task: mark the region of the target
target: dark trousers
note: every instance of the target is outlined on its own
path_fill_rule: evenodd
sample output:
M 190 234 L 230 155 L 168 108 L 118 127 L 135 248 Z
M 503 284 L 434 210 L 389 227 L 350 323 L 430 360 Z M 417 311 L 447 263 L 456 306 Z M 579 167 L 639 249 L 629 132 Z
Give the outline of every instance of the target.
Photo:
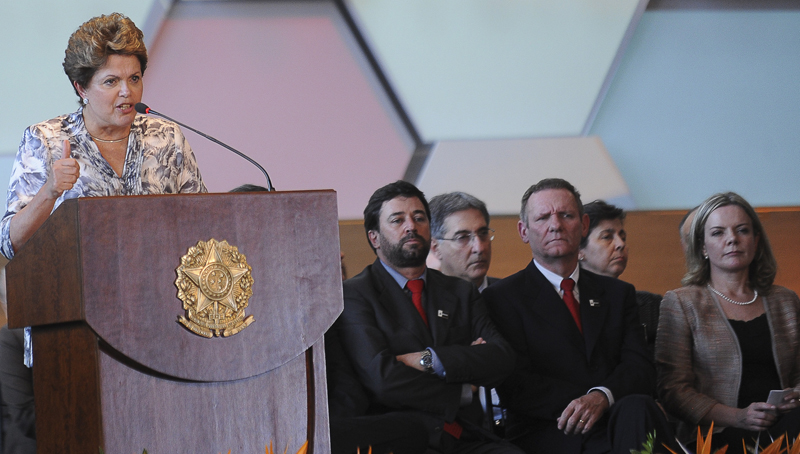
M 504 440 L 493 440 L 474 434 L 470 434 L 466 430 L 459 441 L 445 433 L 442 437 L 442 441 L 439 447 L 440 451 L 432 450 L 428 452 L 441 452 L 445 454 L 524 454 L 520 448 L 509 442 Z
M 371 446 L 373 454 L 421 454 L 426 452 L 428 445 L 428 434 L 425 426 L 404 414 L 400 413 L 391 413 L 382 415 L 351 417 L 344 418 L 330 417 L 331 454 L 355 454 L 359 448 L 361 453 L 366 454 Z
M 19 329 L 10 330 L 5 325 L 0 330 L 0 395 L 1 401 L 3 437 L 3 454 L 36 454 L 34 401 L 33 394 L 32 371 L 23 364 L 24 349 L 23 330 Z
M 586 435 L 566 435 L 558 429 L 555 421 L 529 428 L 526 434 L 521 426 L 516 432 L 524 434 L 512 440 L 527 453 L 557 452 L 561 454 L 629 454 L 631 449 L 642 450 L 642 443 L 646 441 L 648 434 L 656 433 L 655 452 L 665 451 L 662 446 L 662 442 L 677 452 L 681 452 L 675 442 L 674 433 L 663 412 L 651 397 L 646 395 L 629 395 L 617 401 Z
M 425 425 L 416 419 L 415 412 L 397 412 L 377 415 L 342 418 L 331 417 L 331 454 L 354 454 L 359 447 L 362 454 L 366 454 L 371 446 L 373 454 L 421 454 L 425 453 L 466 454 L 523 454 L 520 449 L 510 443 L 497 440 L 487 439 L 477 427 L 465 427 L 460 439 L 456 439 L 448 434 L 441 434 L 440 444 L 436 448 L 429 447 L 429 432 Z

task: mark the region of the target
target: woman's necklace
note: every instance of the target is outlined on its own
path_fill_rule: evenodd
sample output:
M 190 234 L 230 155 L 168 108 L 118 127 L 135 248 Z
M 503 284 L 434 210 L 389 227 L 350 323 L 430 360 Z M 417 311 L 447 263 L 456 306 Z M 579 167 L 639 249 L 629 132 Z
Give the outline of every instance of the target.
M 128 139 L 128 136 L 123 137 L 119 139 L 110 140 L 102 139 L 101 139 L 90 134 L 89 134 L 92 139 L 103 143 L 116 143 L 121 142 Z
M 754 290 L 754 296 L 752 300 L 746 302 L 742 302 L 736 301 L 728 297 L 722 293 L 715 289 L 709 284 L 706 286 L 713 292 L 725 300 L 731 303 L 736 305 L 743 306 L 751 304 L 758 298 L 758 294 L 757 290 Z

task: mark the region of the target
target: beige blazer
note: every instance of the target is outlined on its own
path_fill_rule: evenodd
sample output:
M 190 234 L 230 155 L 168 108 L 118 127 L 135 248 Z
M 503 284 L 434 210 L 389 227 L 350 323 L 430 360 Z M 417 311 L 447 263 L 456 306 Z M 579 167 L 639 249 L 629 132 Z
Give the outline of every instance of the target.
M 657 367 L 657 383 L 659 399 L 667 411 L 682 421 L 678 429 L 679 439 L 694 438 L 699 420 L 717 403 L 733 407 L 737 406 L 742 371 L 741 351 L 737 338 L 724 313 L 716 296 L 707 287 L 691 286 L 667 292 L 661 305 L 655 352 Z M 800 333 L 797 326 L 800 315 L 800 300 L 794 291 L 774 285 L 762 299 L 771 333 L 773 355 L 783 388 L 800 386 Z M 715 424 L 715 429 L 723 429 Z M 703 427 L 704 434 L 708 427 Z

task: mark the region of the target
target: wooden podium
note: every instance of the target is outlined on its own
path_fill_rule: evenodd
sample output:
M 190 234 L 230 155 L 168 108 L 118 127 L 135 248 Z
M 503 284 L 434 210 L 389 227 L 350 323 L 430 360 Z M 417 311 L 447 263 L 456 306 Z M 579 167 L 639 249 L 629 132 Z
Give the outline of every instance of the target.
M 9 322 L 12 327 L 32 326 L 37 443 L 39 453 L 134 453 L 218 453 L 247 454 L 263 452 L 270 440 L 277 451 L 296 452 L 307 439 L 311 453 L 330 453 L 323 336 L 342 309 L 342 299 L 336 195 L 333 191 L 209 194 L 88 198 L 65 201 L 7 266 Z M 229 337 L 201 338 L 176 321 L 185 311 L 176 286 L 176 270 L 190 247 L 213 238 L 237 247 L 252 268 L 252 293 L 246 313 L 256 320 L 241 332 Z

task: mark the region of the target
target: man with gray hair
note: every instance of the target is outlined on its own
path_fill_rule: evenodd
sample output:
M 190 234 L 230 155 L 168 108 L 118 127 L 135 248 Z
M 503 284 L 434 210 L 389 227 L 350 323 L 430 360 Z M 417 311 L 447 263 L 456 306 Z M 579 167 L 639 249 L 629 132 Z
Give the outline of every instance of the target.
M 530 247 L 533 258 L 526 268 L 492 285 L 483 293 L 498 329 L 517 352 L 518 358 L 514 372 L 498 389 L 508 408 L 508 435 L 520 434 L 514 441 L 527 452 L 556 452 L 564 454 L 626 454 L 642 445 L 648 434 L 655 433 L 657 447 L 662 440 L 671 443 L 671 429 L 663 414 L 651 397 L 655 388 L 655 369 L 648 355 L 638 315 L 634 287 L 627 283 L 580 268 L 578 262 L 581 239 L 588 233 L 589 217 L 584 213 L 579 193 L 572 184 L 562 179 L 543 179 L 528 189 L 522 199 L 518 232 L 522 241 Z
M 490 280 L 487 276 L 491 260 L 491 243 L 494 237 L 494 231 L 489 227 L 490 217 L 485 204 L 474 196 L 461 192 L 450 192 L 433 197 L 430 201 L 431 217 L 431 252 L 441 265 L 441 270 L 444 274 L 457 277 L 473 282 L 481 292 L 489 285 Z
M 469 194 L 462 192 L 451 192 L 434 196 L 429 202 L 431 213 L 431 254 L 440 262 L 440 271 L 444 274 L 460 278 L 474 283 L 480 292 L 499 279 L 487 277 L 491 259 L 491 243 L 494 238 L 494 230 L 489 228 L 490 216 L 484 202 Z M 481 387 L 479 396 L 486 415 L 486 428 L 494 431 L 497 436 L 504 436 L 505 420 L 498 395 L 495 390 Z

